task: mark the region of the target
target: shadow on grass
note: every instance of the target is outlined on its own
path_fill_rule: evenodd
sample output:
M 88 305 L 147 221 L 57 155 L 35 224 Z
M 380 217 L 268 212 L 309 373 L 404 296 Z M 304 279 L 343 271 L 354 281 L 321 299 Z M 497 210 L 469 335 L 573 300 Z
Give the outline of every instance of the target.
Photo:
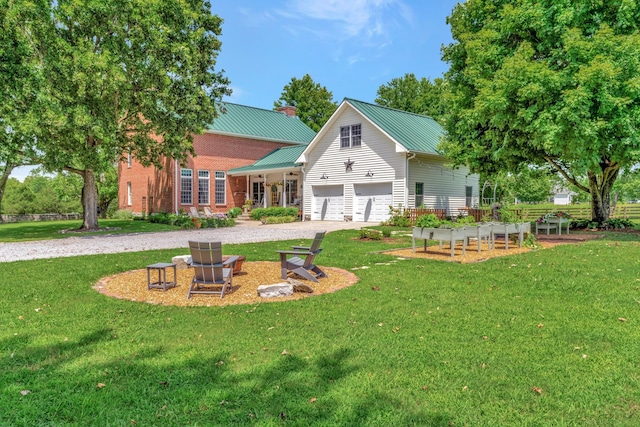
M 13 409 L 0 415 L 0 424 L 17 425 L 54 425 L 71 423 L 80 425 L 135 424 L 195 425 L 280 424 L 305 425 L 445 425 L 451 417 L 444 414 L 417 413 L 406 409 L 404 403 L 390 393 L 368 392 L 366 369 L 353 363 L 351 349 L 340 348 L 312 359 L 285 354 L 256 354 L 256 363 L 239 370 L 234 369 L 234 355 L 217 353 L 206 356 L 177 357 L 160 346 L 142 346 L 133 353 L 113 356 L 114 352 L 100 347 L 118 345 L 110 329 L 97 329 L 72 342 L 64 342 L 49 346 L 25 345 L 25 341 L 33 341 L 34 337 L 9 338 L 0 342 L 0 348 L 5 350 L 0 371 L 4 379 L 1 391 L 4 407 Z M 15 354 L 5 349 L 23 347 Z M 101 353 L 112 355 L 107 361 L 101 358 Z

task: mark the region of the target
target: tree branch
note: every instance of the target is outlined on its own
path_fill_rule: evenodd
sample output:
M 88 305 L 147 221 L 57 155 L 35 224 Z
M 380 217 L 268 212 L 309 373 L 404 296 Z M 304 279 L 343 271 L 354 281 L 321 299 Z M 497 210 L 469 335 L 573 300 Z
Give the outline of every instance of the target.
M 555 160 L 548 156 L 543 156 L 545 160 L 555 168 L 566 180 L 580 189 L 588 193 L 591 193 L 590 188 L 585 186 L 579 182 L 572 176 L 569 175 Z

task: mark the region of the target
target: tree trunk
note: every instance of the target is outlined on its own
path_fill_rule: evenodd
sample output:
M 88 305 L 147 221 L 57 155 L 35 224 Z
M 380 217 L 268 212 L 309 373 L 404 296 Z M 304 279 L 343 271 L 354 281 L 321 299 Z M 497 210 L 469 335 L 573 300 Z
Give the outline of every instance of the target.
M 89 169 L 82 171 L 83 181 L 82 197 L 83 215 L 83 223 L 80 229 L 83 230 L 97 230 L 98 228 L 97 204 L 98 196 L 97 187 L 94 172 Z
M 7 162 L 7 163 L 2 169 L 2 173 L 0 176 L 0 214 L 2 213 L 2 202 L 7 182 L 9 177 L 13 170 L 15 166 Z M 4 223 L 1 215 L 0 216 L 0 223 Z
M 619 167 L 615 166 L 603 166 L 603 173 L 597 175 L 588 171 L 589 186 L 592 202 L 592 220 L 601 224 L 610 218 L 610 208 L 611 190 L 618 176 Z

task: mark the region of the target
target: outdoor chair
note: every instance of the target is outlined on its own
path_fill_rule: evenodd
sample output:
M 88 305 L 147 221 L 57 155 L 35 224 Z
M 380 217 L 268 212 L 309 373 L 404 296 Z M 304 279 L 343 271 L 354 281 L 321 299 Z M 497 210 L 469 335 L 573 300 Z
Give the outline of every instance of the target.
M 214 213 L 212 211 L 209 206 L 206 206 L 203 208 L 205 216 L 206 217 L 210 218 L 214 217 Z
M 281 270 L 283 279 L 287 279 L 289 274 L 294 274 L 317 283 L 319 277 L 328 277 L 319 267 L 314 264 L 315 257 L 322 251 L 320 245 L 326 233 L 327 232 L 319 232 L 316 235 L 310 247 L 302 246 L 293 246 L 291 250 L 287 251 L 277 251 L 280 255 Z
M 232 288 L 233 268 L 239 256 L 232 256 L 223 263 L 222 256 L 222 246 L 221 242 L 199 242 L 189 241 L 189 246 L 192 259 L 190 267 L 194 269 L 194 276 L 191 282 L 187 297 L 188 300 L 192 294 L 219 294 L 222 299 L 229 288 Z
M 190 207 L 190 216 L 194 218 L 200 218 L 200 216 L 198 210 L 194 207 Z

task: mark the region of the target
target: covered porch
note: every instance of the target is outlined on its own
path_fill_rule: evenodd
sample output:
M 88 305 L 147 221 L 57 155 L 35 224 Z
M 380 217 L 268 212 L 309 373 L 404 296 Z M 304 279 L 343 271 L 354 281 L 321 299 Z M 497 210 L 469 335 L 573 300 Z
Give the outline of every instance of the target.
M 301 165 L 294 162 L 305 146 L 281 147 L 253 164 L 253 165 L 228 170 L 228 176 L 245 177 L 246 183 L 245 200 L 250 201 L 252 208 L 265 207 L 302 207 L 303 170 Z

